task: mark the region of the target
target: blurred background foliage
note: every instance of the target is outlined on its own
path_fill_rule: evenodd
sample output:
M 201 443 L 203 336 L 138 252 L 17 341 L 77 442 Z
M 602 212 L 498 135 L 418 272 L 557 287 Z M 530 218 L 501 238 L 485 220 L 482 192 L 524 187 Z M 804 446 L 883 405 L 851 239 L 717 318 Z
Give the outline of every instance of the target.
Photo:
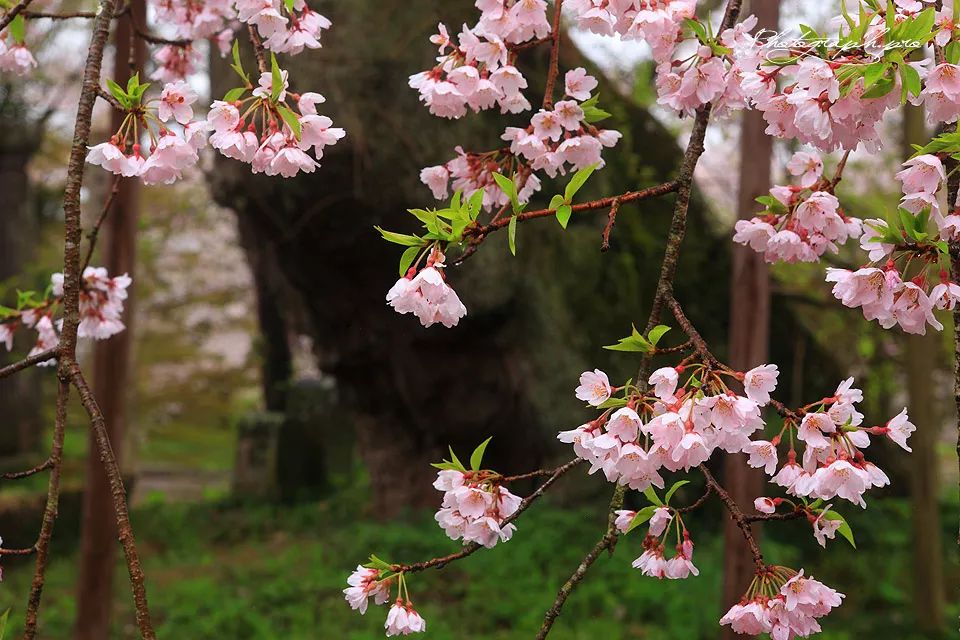
M 140 216 L 133 379 L 116 382 L 130 403 L 124 464 L 159 637 L 195 640 L 230 638 L 377 638 L 382 634 L 382 610 L 359 617 L 341 599 L 346 575 L 372 551 L 389 560 L 414 561 L 456 550 L 431 518 L 439 496 L 430 486 L 431 468 L 450 443 L 463 452 L 493 434 L 488 460 L 501 472 L 520 472 L 568 458 L 554 434 L 590 418 L 571 395 L 580 371 L 598 366 L 622 380 L 636 373 L 632 357 L 601 351 L 646 316 L 669 218 L 670 199 L 622 208 L 608 254 L 598 252 L 604 217 L 575 218 L 566 233 L 550 221 L 521 226 L 515 260 L 496 237 L 451 278 L 471 312 L 455 331 L 427 330 L 385 308 L 382 296 L 395 278 L 396 255 L 371 232 L 374 224 L 409 231 L 405 208 L 429 204 L 429 192 L 415 179 L 420 167 L 446 161 L 456 143 L 490 145 L 505 121 L 489 114 L 454 124 L 428 117 L 405 78 L 431 63 L 426 38 L 439 16 L 454 25 L 474 11 L 467 0 L 352 0 L 350 4 L 316 3 L 335 22 L 320 53 L 304 55 L 291 74 L 303 88 L 325 92 L 331 117 L 349 132 L 315 174 L 287 182 L 249 175 L 245 166 L 219 160 L 207 164 L 207 178 L 143 191 Z M 912 554 L 911 458 L 882 443 L 869 452 L 894 480 L 891 488 L 872 492 L 869 508 L 841 507 L 857 537 L 858 551 L 837 540 L 823 553 L 804 522 L 765 527 L 764 548 L 770 561 L 800 567 L 848 595 L 844 605 L 827 619 L 823 638 L 946 639 L 960 614 L 956 524 L 959 520 L 948 326 L 930 363 L 937 419 L 936 459 L 946 612 L 941 631 L 918 631 L 913 581 L 925 572 Z M 512 542 L 410 581 L 415 602 L 428 621 L 429 638 L 531 638 L 554 594 L 603 529 L 609 485 L 580 471 L 571 474 L 520 520 Z M 791 405 L 829 393 L 840 379 L 855 374 L 864 390 L 867 420 L 884 421 L 906 403 L 905 341 L 833 302 L 818 265 L 775 267 L 771 358 L 781 369 L 780 397 Z M 713 503 L 690 519 L 701 577 L 676 583 L 644 579 L 628 565 L 640 552 L 636 535 L 621 540 L 612 558 L 603 558 L 572 597 L 551 637 L 649 639 L 719 637 L 723 512 Z M 19 288 L 42 288 L 49 273 L 59 269 L 62 162 L 70 133 L 36 105 L 35 96 L 65 81 L 56 75 L 0 86 L 0 183 L 11 196 L 0 229 L 0 292 L 6 300 Z M 656 108 L 651 65 L 642 59 L 614 64 L 582 33 L 562 63 L 606 73 L 600 100 L 625 138 L 583 193 L 586 199 L 671 178 L 686 128 Z M 711 132 L 682 259 L 677 294 L 719 354 L 724 354 L 738 150 L 736 121 Z M 64 492 L 42 618 L 42 637 L 70 638 L 76 615 L 78 543 L 86 438 L 84 421 L 77 411 L 68 424 Z M 53 377 L 48 370 L 23 377 L 16 388 L 0 388 L 0 407 L 13 427 L 0 437 L 0 470 L 20 469 L 36 461 L 48 435 Z M 890 122 L 890 155 L 854 155 L 840 195 L 850 214 L 877 218 L 897 198 L 892 176 L 901 122 Z M 32 544 L 42 505 L 45 477 L 0 486 L 0 533 L 9 547 Z M 7 559 L 0 589 L 0 608 L 12 608 L 12 638 L 17 632 L 33 566 L 28 560 Z M 136 638 L 127 584 L 117 577 L 111 638 Z M 86 215 L 95 216 L 108 184 L 105 175 L 91 169 L 85 194 Z M 234 81 L 216 57 L 210 64 L 214 96 Z M 677 494 L 686 503 L 701 494 L 696 481 Z M 853 266 L 857 254 L 845 251 L 830 261 Z M 534 70 L 545 63 L 532 52 L 523 63 Z M 96 139 L 108 136 L 104 112 Z

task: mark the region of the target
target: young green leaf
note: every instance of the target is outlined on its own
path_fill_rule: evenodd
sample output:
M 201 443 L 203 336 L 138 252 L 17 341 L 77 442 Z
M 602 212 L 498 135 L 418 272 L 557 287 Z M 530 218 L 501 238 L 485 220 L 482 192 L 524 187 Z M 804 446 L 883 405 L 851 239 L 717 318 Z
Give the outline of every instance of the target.
M 649 332 L 648 337 L 649 342 L 654 346 L 658 344 L 661 338 L 671 329 L 669 326 L 661 325 L 657 325 Z
M 271 53 L 271 99 L 274 103 L 278 102 L 280 96 L 283 90 L 283 80 L 282 73 L 278 65 L 275 54 Z
M 560 225 L 565 229 L 566 229 L 572 214 L 572 207 L 568 204 L 561 204 L 556 211 L 556 217 Z
M 650 520 L 656 510 L 656 506 L 647 506 L 639 511 L 629 525 L 625 533 L 626 534 Z
M 282 119 L 290 128 L 297 140 L 301 140 L 302 131 L 301 124 L 296 114 L 291 110 L 282 104 L 278 104 L 277 109 Z
M 364 566 L 368 568 L 383 570 L 390 570 L 392 565 L 386 562 L 375 555 L 371 553 L 368 563 Z
M 407 235 L 388 231 L 378 226 L 373 227 L 381 234 L 383 238 L 389 242 L 405 246 L 418 247 L 423 246 L 423 241 L 418 237 L 414 235 Z
M 452 462 L 457 465 L 460 470 L 466 471 L 466 469 L 453 451 L 452 447 L 448 446 L 449 454 L 450 452 Z
M 421 251 L 421 246 L 411 246 L 404 250 L 399 263 L 399 274 L 402 278 L 407 272 L 414 261 Z
M 566 186 L 565 191 L 565 201 L 569 203 L 586 182 L 599 165 L 595 164 L 583 168 L 577 171 Z
M 626 399 L 622 398 L 610 398 L 598 407 L 598 409 L 603 409 L 620 408 L 625 406 L 629 403 Z
M 238 100 L 243 96 L 247 89 L 243 87 L 238 87 L 230 90 L 224 95 L 223 102 L 234 102 Z
M 617 344 L 605 346 L 602 348 L 613 351 L 643 353 L 650 353 L 654 351 L 654 347 L 645 337 L 638 335 L 632 335 L 628 337 L 620 339 Z
M 644 494 L 650 502 L 658 506 L 663 506 L 664 504 L 656 493 L 652 486 L 647 488 L 644 492 Z
M 903 101 L 905 102 L 908 95 L 919 96 L 922 89 L 920 76 L 917 70 L 908 63 L 899 65 L 900 74 L 903 86 Z
M 479 189 L 474 192 L 468 200 L 467 205 L 470 220 L 473 221 L 477 219 L 481 210 L 483 198 L 483 189 Z
M 20 45 L 24 44 L 25 38 L 25 18 L 23 14 L 19 14 L 9 23 L 9 30 L 16 44 Z
M 470 459 L 471 469 L 478 472 L 481 468 L 482 461 L 485 450 L 492 437 L 492 435 L 482 442 L 473 452 Z
M 677 490 L 684 486 L 690 482 L 689 480 L 681 480 L 672 485 L 665 495 L 664 502 L 669 506 L 670 500 Z
M 839 533 L 850 543 L 853 548 L 856 548 L 854 536 L 851 528 L 842 515 L 834 511 L 830 510 L 823 513 L 823 517 L 828 520 L 835 521 L 840 521 L 841 523 L 837 531 Z
M 508 225 L 508 244 L 512 255 L 516 256 L 516 242 L 517 216 L 513 214 Z
M 499 173 L 493 173 L 494 180 L 505 195 L 509 197 L 514 213 L 518 213 L 521 209 L 518 198 L 516 184 L 512 178 Z

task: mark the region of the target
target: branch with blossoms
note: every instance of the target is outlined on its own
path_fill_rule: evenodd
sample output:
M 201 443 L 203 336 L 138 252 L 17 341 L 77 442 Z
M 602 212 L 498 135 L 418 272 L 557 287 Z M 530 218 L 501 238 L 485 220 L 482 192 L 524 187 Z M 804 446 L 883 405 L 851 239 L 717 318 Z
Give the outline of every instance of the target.
M 101 0 L 96 11 L 63 12 L 31 11 L 32 0 L 4 4 L 0 24 L 0 71 L 26 75 L 38 65 L 27 44 L 44 29 L 34 21 L 80 19 L 91 20 L 91 38 L 82 75 L 64 196 L 64 268 L 43 292 L 20 291 L 14 304 L 0 307 L 0 342 L 10 351 L 20 330 L 31 329 L 37 336 L 26 358 L 0 369 L 0 379 L 35 366 L 57 364 L 58 389 L 51 447 L 46 459 L 26 470 L 3 474 L 3 480 L 15 480 L 49 472 L 47 499 L 35 544 L 21 549 L 0 548 L 0 556 L 35 557 L 35 569 L 25 613 L 25 640 L 35 639 L 53 529 L 57 518 L 69 395 L 75 390 L 86 413 L 93 436 L 94 452 L 103 463 L 129 576 L 139 637 L 150 640 L 156 637 L 148 606 L 145 579 L 128 513 L 125 489 L 102 412 L 76 355 L 79 338 L 106 339 L 124 330 L 123 308 L 132 279 L 90 266 L 100 229 L 111 212 L 121 180 L 136 178 L 147 184 L 172 184 L 196 166 L 208 142 L 223 154 L 251 164 L 252 172 L 287 177 L 315 170 L 326 146 L 334 144 L 346 134 L 315 108 L 325 100 L 319 93 L 290 93 L 288 73 L 280 68 L 276 54 L 293 55 L 320 47 L 320 32 L 332 26 L 329 20 L 310 9 L 303 0 L 208 3 L 185 0 L 160 0 L 151 5 L 157 31 L 151 30 L 116 0 Z M 131 79 L 122 86 L 109 78 L 101 78 L 102 64 L 113 21 L 129 19 L 133 35 L 156 47 L 150 78 L 164 83 L 158 92 L 145 78 L 147 69 L 132 68 Z M 198 96 L 186 79 L 195 72 L 202 40 L 209 40 L 224 55 L 231 55 L 241 84 L 213 103 L 204 120 L 193 117 Z M 98 217 L 87 231 L 88 244 L 82 257 L 81 195 L 85 163 L 101 166 L 116 175 Z M 98 98 L 125 114 L 118 130 L 105 142 L 89 146 L 94 105 Z M 244 70 L 235 36 L 237 22 L 245 25 L 260 64 L 256 84 Z
M 673 291 L 695 168 L 703 151 L 709 120 L 748 108 L 762 112 L 770 135 L 811 145 L 786 164 L 796 184 L 776 187 L 759 200 L 766 210 L 737 224 L 734 240 L 764 254 L 768 262 L 815 262 L 855 237 L 871 259 L 861 270 L 828 269 L 825 277 L 844 306 L 863 308 L 865 318 L 912 333 L 941 328 L 935 309 L 957 310 L 960 231 L 954 175 L 960 136 L 950 131 L 920 149 L 896 177 L 904 184 L 904 198 L 891 216 L 864 220 L 847 216 L 836 193 L 851 152 L 861 146 L 876 151 L 883 114 L 908 101 L 927 104 L 930 122 L 955 122 L 960 116 L 960 41 L 955 39 L 958 7 L 910 0 L 861 0 L 855 14 L 841 2 L 836 33 L 820 34 L 805 26 L 799 41 L 783 43 L 752 34 L 757 19 L 738 20 L 741 2 L 729 0 L 719 27 L 696 15 L 694 0 L 603 2 L 596 0 L 555 1 L 552 25 L 544 0 L 490 0 L 476 3 L 480 19 L 453 38 L 442 24 L 431 41 L 440 48 L 435 68 L 413 75 L 410 82 L 432 114 L 451 119 L 498 106 L 503 114 L 528 110 L 527 81 L 517 66 L 517 51 L 548 43 L 551 49 L 542 106 L 525 128 L 508 127 L 501 138 L 511 145 L 479 153 L 458 148 L 455 160 L 422 170 L 421 179 L 439 201 L 455 194 L 446 208 L 409 210 L 424 228 L 421 234 L 403 234 L 377 229 L 386 240 L 406 247 L 400 261 L 400 278 L 386 296 L 395 311 L 415 314 L 423 325 L 455 326 L 468 312 L 446 279 L 446 254 L 456 252 L 455 265 L 472 255 L 494 230 L 507 229 L 509 251 L 515 255 L 518 224 L 552 216 L 565 228 L 573 213 L 608 210 L 601 248 L 606 250 L 621 203 L 675 193 L 674 211 L 648 324 L 608 348 L 642 355 L 638 379 L 614 388 L 600 369 L 582 374 L 576 396 L 601 412 L 595 419 L 558 437 L 614 485 L 607 530 L 559 590 L 536 637 L 546 638 L 571 593 L 604 551 L 613 551 L 619 537 L 646 523 L 643 552 L 632 564 L 645 575 L 676 580 L 696 575 L 692 537 L 683 516 L 716 495 L 743 534 L 756 564 L 756 578 L 720 622 L 741 634 L 805 637 L 819 630 L 819 619 L 841 604 L 843 595 L 797 570 L 767 564 L 751 530 L 753 522 L 806 520 L 821 547 L 839 534 L 854 545 L 853 532 L 834 504 L 843 499 L 865 507 L 866 490 L 890 484 L 888 477 L 862 453 L 872 436 L 888 439 L 910 452 L 907 441 L 914 429 L 906 410 L 884 423 L 866 426 L 857 405 L 864 397 L 851 378 L 840 383 L 833 395 L 794 409 L 772 398 L 780 370 L 772 363 L 737 372 L 719 360 L 685 314 Z M 592 92 L 599 84 L 581 68 L 566 72 L 564 101 L 553 103 L 563 7 L 569 20 L 596 34 L 646 40 L 654 53 L 658 104 L 694 122 L 677 178 L 661 185 L 578 204 L 574 198 L 592 173 L 603 167 L 602 149 L 615 146 L 620 133 L 596 127 L 606 116 Z M 454 461 L 440 471 L 436 486 L 446 493 L 436 519 L 454 540 L 479 527 L 485 540 L 504 543 L 515 531 L 502 535 L 501 499 L 515 500 Z M 351 576 L 346 599 L 363 612 L 371 596 L 379 605 L 390 599 L 390 584 L 399 583 L 385 626 L 388 637 L 426 629 L 411 603 L 403 567 L 374 559 Z M 764 469 L 785 496 L 755 498 L 753 514 L 735 502 L 705 465 L 717 451 L 748 454 L 747 465 Z M 696 468 L 706 481 L 706 493 L 686 508 L 669 504 L 684 479 L 667 488 L 662 472 L 689 472 Z M 568 185 L 543 208 L 526 209 L 542 186 L 540 174 L 552 178 L 572 172 Z M 660 324 L 662 312 L 669 311 L 686 340 L 673 347 L 658 346 L 670 327 Z M 625 490 L 642 492 L 651 504 L 637 512 L 622 510 Z M 469 556 L 481 546 L 472 540 L 461 553 L 430 561 L 440 566 Z M 832 174 L 825 174 L 822 152 L 844 151 Z M 776 432 L 763 437 L 765 412 L 782 419 Z M 651 371 L 653 356 L 676 355 L 676 364 Z M 946 183 L 953 185 L 945 215 L 941 213 L 939 194 Z M 936 50 L 933 68 L 919 58 Z

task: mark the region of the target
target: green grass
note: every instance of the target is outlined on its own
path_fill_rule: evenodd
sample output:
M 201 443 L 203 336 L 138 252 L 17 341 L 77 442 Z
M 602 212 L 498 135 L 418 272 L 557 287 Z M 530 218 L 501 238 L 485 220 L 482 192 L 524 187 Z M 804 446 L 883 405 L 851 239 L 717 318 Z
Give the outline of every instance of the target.
M 352 491 L 330 501 L 287 507 L 258 504 L 152 504 L 135 511 L 134 518 L 146 566 L 150 599 L 159 637 L 181 640 L 318 639 L 360 640 L 381 637 L 386 609 L 372 606 L 365 617 L 349 610 L 341 595 L 346 575 L 372 551 L 389 561 L 415 561 L 456 550 L 457 544 L 446 539 L 429 514 L 416 514 L 385 525 L 371 520 L 362 510 L 363 500 Z M 411 577 L 408 584 L 415 603 L 428 622 L 427 638 L 439 640 L 532 638 L 557 590 L 604 527 L 602 509 L 564 508 L 546 502 L 525 513 L 514 540 L 439 570 Z M 568 602 L 550 637 L 558 640 L 633 639 L 651 640 L 717 638 L 720 584 L 719 511 L 708 511 L 689 523 L 698 543 L 695 559 L 702 576 L 683 581 L 659 581 L 641 576 L 628 565 L 639 552 L 640 536 L 622 539 L 613 558 L 602 557 Z M 920 640 L 910 630 L 907 516 L 902 501 L 887 499 L 851 517 L 862 550 L 854 552 L 839 541 L 822 554 L 803 522 L 786 525 L 785 538 L 769 536 L 763 547 L 771 561 L 803 566 L 819 578 L 848 594 L 845 604 L 825 621 L 824 640 L 845 640 L 863 637 Z M 42 638 L 69 638 L 74 613 L 75 552 L 59 544 L 51 564 L 42 614 Z M 9 638 L 18 635 L 32 567 L 28 560 L 6 559 L 0 606 L 13 608 Z M 114 638 L 136 638 L 127 584 L 118 564 Z M 956 557 L 945 563 L 956 594 Z

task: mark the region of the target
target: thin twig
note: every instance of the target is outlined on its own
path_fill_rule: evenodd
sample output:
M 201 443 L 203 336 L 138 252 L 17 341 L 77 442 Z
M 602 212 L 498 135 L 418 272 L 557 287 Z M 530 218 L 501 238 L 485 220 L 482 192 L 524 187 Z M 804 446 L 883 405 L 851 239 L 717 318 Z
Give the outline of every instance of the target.
M 7 480 L 16 480 L 26 478 L 52 468 L 55 462 L 52 457 L 49 457 L 41 463 L 27 470 L 16 472 L 8 472 L 0 474 L 0 478 Z
M 610 236 L 616 221 L 617 214 L 622 200 L 615 198 L 610 208 L 607 224 L 606 224 L 602 234 L 602 239 L 601 252 L 605 252 L 609 250 L 610 246 Z
M 6 378 L 13 374 L 23 370 L 58 357 L 59 351 L 59 347 L 55 347 L 46 351 L 25 358 L 15 363 L 6 366 L 0 369 L 0 379 Z
M 753 557 L 758 571 L 762 571 L 765 567 L 762 554 L 755 540 L 749 520 L 726 490 L 720 485 L 706 466 L 702 463 L 699 468 L 711 488 L 721 499 L 735 523 L 740 529 Z
M 32 0 L 21 0 L 17 4 L 7 11 L 0 19 L 0 31 L 2 31 L 19 15 L 31 4 Z
M 253 24 L 248 24 L 248 30 L 249 38 L 252 43 L 258 66 L 258 68 L 261 73 L 265 73 L 269 72 L 270 68 L 267 64 L 265 50 L 261 40 Z
M 550 59 L 542 105 L 543 109 L 548 110 L 552 109 L 554 88 L 559 71 L 559 63 L 560 35 L 562 7 L 563 0 L 555 0 L 555 9 L 552 27 L 552 43 L 550 55 Z
M 88 243 L 88 248 L 81 271 L 81 275 L 90 264 L 94 252 L 96 247 L 100 230 L 106 219 L 110 211 L 115 200 L 119 194 L 122 177 L 121 175 L 116 175 L 113 180 L 110 192 L 104 203 L 100 213 L 92 228 L 87 233 Z

